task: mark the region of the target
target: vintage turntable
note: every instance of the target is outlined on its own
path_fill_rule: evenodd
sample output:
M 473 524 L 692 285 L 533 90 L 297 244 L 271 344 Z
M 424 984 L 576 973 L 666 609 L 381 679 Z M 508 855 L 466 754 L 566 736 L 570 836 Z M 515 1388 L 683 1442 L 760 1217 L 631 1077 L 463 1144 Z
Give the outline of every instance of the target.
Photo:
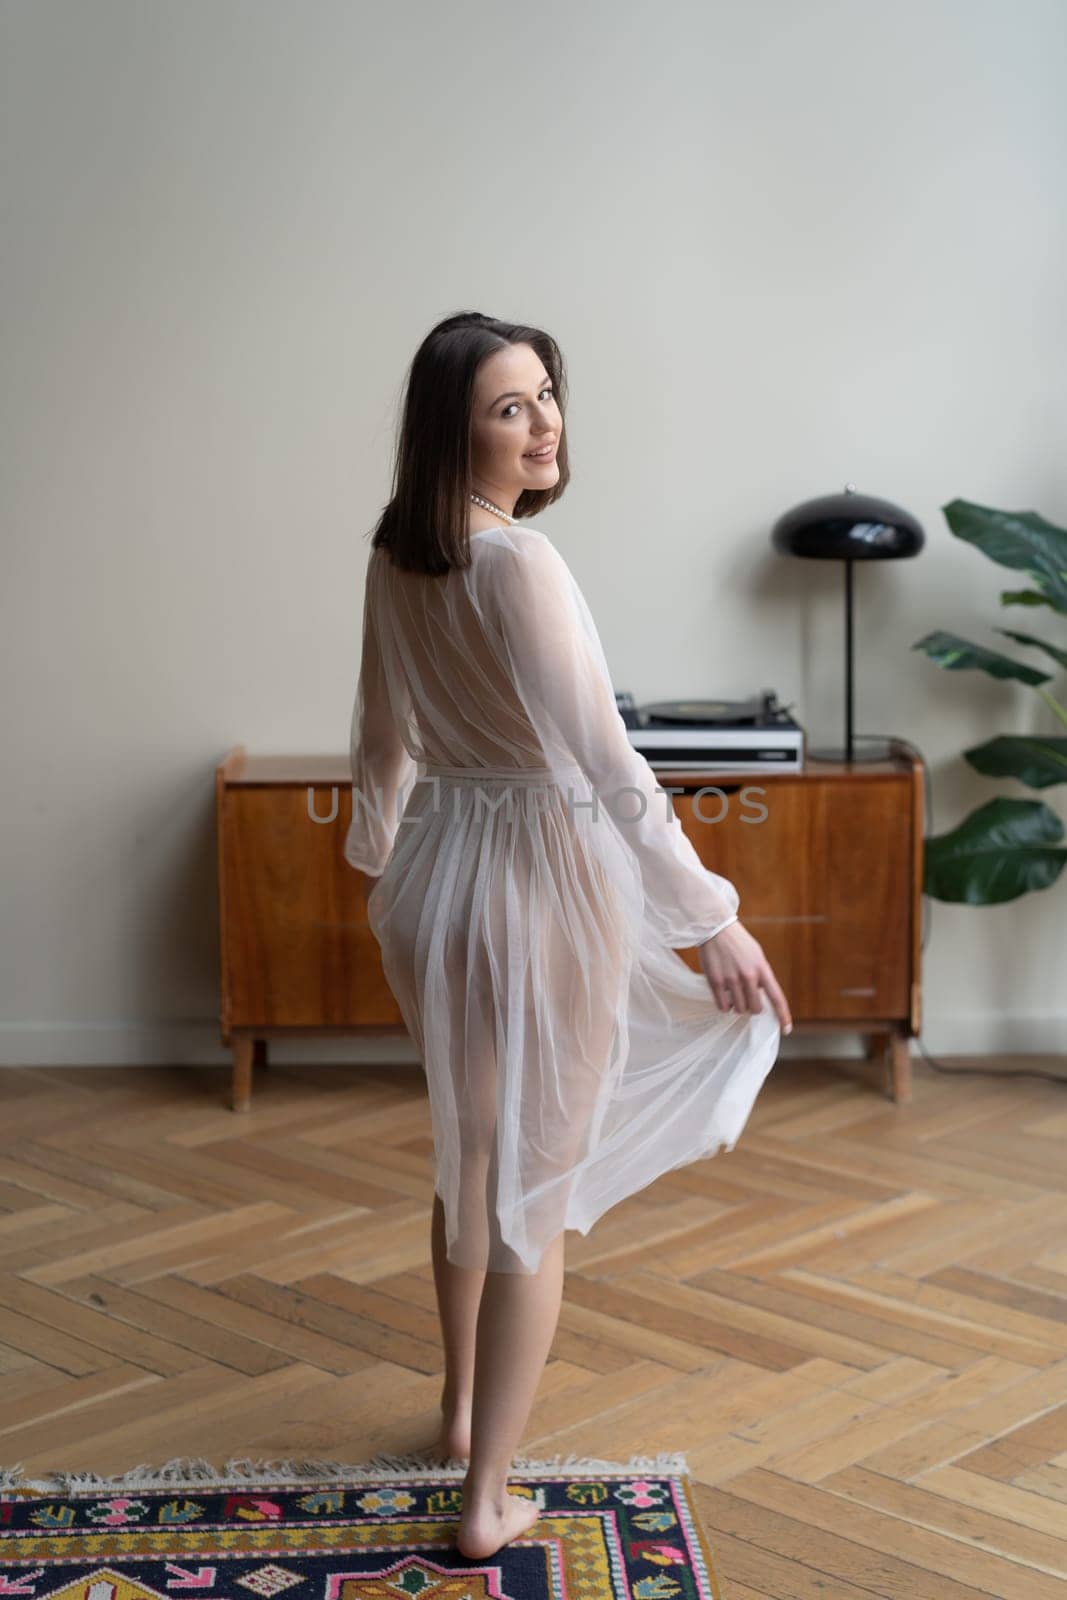
M 789 714 L 791 707 L 780 707 L 775 690 L 767 689 L 745 701 L 710 700 L 663 702 L 637 708 L 630 694 L 616 694 L 616 700 L 632 744 L 654 769 L 684 769 L 703 772 L 780 769 L 797 772 L 803 768 L 804 732 Z

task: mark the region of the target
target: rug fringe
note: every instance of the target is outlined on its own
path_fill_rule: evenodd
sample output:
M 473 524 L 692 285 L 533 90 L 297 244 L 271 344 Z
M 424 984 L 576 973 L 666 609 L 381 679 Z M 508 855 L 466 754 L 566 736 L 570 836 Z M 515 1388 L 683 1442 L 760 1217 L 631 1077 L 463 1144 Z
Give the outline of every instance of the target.
M 0 1468 L 0 1496 L 6 1490 L 57 1492 L 103 1489 L 202 1488 L 234 1486 L 300 1484 L 316 1481 L 353 1484 L 415 1478 L 466 1477 L 467 1463 L 462 1459 L 434 1460 L 424 1452 L 408 1454 L 381 1454 L 359 1464 L 317 1459 L 293 1459 L 283 1460 L 231 1458 L 220 1468 L 204 1458 L 176 1457 L 158 1466 L 141 1464 L 113 1477 L 59 1469 L 39 1477 L 23 1475 L 23 1464 Z M 652 1455 L 634 1455 L 626 1461 L 570 1455 L 547 1458 L 513 1457 L 510 1473 L 514 1477 L 568 1476 L 586 1473 L 628 1475 L 645 1472 L 650 1475 L 685 1474 L 688 1470 L 685 1452 L 669 1452 Z

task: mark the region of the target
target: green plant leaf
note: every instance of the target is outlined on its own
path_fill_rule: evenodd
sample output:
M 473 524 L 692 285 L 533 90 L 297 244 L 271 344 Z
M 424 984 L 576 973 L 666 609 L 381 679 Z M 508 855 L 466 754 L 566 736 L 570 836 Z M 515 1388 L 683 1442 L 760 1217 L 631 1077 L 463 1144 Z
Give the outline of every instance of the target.
M 1045 703 L 1053 714 L 1063 725 L 1067 727 L 1067 709 L 1062 705 L 1045 689 L 1038 687 L 1036 692 Z
M 1001 604 L 1006 605 L 1017 604 L 1027 606 L 1052 606 L 1047 596 L 1032 590 L 1001 590 L 999 597 Z
M 953 830 L 924 840 L 924 892 L 942 901 L 980 905 L 1005 903 L 1029 892 L 1048 888 L 1059 876 L 1067 859 L 1067 849 L 1056 847 L 1065 834 L 1062 821 L 1044 802 L 998 797 L 981 806 Z
M 1045 651 L 1061 666 L 1067 668 L 1067 652 L 1037 637 L 1003 628 L 996 628 L 995 631 L 1022 644 L 1035 647 Z
M 992 560 L 1004 566 L 1025 571 L 1032 585 L 1059 611 L 1067 613 L 1067 531 L 1048 522 L 1034 511 L 1010 512 L 984 506 L 958 498 L 941 507 L 954 536 L 974 545 Z
M 1067 780 L 1067 738 L 1056 736 L 1023 736 L 1003 735 L 965 751 L 964 756 L 976 771 L 991 777 L 1014 777 L 1032 788 L 1041 789 Z
M 1050 675 L 946 631 L 935 630 L 914 643 L 910 648 L 923 650 L 936 664 L 948 670 L 980 669 L 999 679 L 1015 679 L 1033 686 L 1049 681 Z

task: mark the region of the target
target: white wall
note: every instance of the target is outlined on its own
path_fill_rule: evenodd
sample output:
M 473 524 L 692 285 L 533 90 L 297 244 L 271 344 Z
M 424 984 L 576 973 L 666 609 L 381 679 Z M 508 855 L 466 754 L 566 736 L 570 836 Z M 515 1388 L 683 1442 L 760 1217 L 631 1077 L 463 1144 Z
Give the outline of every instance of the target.
M 777 688 L 818 744 L 841 736 L 841 567 L 775 556 L 770 525 L 791 504 L 853 483 L 909 507 L 929 532 L 921 558 L 858 570 L 857 728 L 910 736 L 931 761 L 938 832 L 996 793 L 1030 793 L 973 775 L 959 752 L 994 732 L 1055 727 L 1033 692 L 935 668 L 909 646 L 938 625 L 993 643 L 1004 572 L 949 535 L 939 506 L 957 496 L 1066 520 L 1064 335 L 1067 300 L 1065 8 L 1061 0 L 735 0 L 370 5 L 329 0 L 5 0 L 2 24 L 4 669 L 2 1062 L 224 1061 L 218 1035 L 212 769 L 236 741 L 256 752 L 345 752 L 358 657 L 365 537 L 387 497 L 395 410 L 406 362 L 436 319 L 469 307 L 551 328 L 570 364 L 572 488 L 539 523 L 566 554 L 597 617 L 615 682 L 643 700 Z M 928 1049 L 1065 1049 L 1065 877 L 1058 888 L 994 909 L 934 905 L 924 973 Z M 391 1051 L 344 1042 L 338 1050 L 293 1045 L 283 1058 L 363 1059 Z

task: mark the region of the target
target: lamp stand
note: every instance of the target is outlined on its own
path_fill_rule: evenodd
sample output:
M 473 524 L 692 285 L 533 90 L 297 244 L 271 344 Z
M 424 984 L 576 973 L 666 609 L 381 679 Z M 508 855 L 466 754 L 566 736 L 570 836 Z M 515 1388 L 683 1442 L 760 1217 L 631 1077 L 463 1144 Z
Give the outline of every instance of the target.
M 851 763 L 887 760 L 891 750 L 891 742 L 885 739 L 870 739 L 865 735 L 854 735 L 853 692 L 853 560 L 844 558 L 845 578 L 845 747 L 828 747 L 807 751 L 807 756 L 814 760 Z M 855 743 L 856 738 L 863 740 L 863 750 L 857 750 Z

